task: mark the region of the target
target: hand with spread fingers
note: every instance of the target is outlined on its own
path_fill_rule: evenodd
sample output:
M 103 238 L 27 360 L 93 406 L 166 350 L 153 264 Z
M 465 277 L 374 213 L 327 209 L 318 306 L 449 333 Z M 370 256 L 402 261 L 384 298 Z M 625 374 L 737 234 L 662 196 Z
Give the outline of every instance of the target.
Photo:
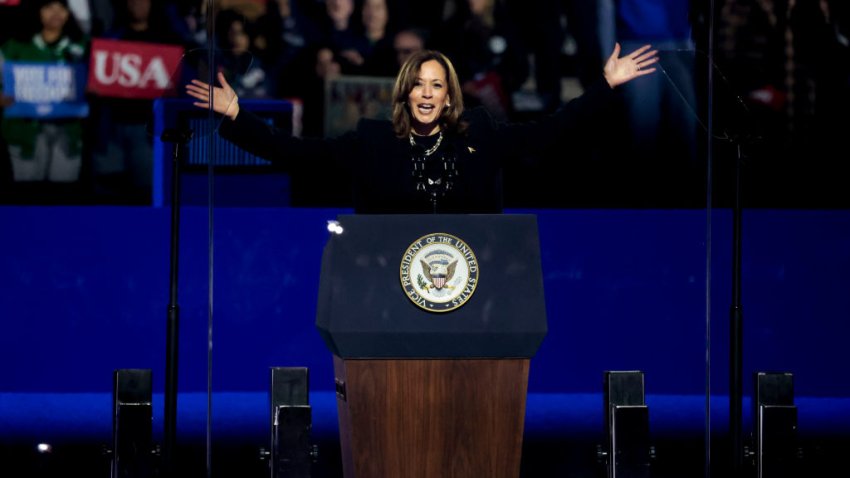
M 235 120 L 239 112 L 238 97 L 236 93 L 226 80 L 223 73 L 219 72 L 216 77 L 221 87 L 213 87 L 213 93 L 212 98 L 214 111 L 231 119 Z M 197 100 L 193 105 L 205 109 L 209 109 L 210 105 L 210 85 L 197 79 L 193 79 L 186 87 L 187 94 Z
M 635 78 L 653 73 L 657 69 L 653 66 L 658 60 L 658 50 L 650 50 L 651 45 L 644 45 L 631 53 L 619 58 L 621 48 L 618 42 L 616 43 L 613 51 L 603 68 L 604 76 L 610 86 L 613 88 L 629 81 Z

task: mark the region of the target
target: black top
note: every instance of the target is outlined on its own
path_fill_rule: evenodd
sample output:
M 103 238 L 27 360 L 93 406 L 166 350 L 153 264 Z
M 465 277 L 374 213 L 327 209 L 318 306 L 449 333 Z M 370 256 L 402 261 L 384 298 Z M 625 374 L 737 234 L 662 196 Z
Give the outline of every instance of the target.
M 370 214 L 403 213 L 496 213 L 502 212 L 502 170 L 505 165 L 530 155 L 549 155 L 548 161 L 565 161 L 564 155 L 551 155 L 551 147 L 582 133 L 582 128 L 594 123 L 614 95 L 607 83 L 600 81 L 581 96 L 569 102 L 556 112 L 538 121 L 519 123 L 496 122 L 483 108 L 468 109 L 461 118 L 469 125 L 462 134 L 446 134 L 438 148 L 429 156 L 423 153 L 436 139 L 416 138 L 417 145 L 411 146 L 409 139 L 396 137 L 390 121 L 361 119 L 355 131 L 330 139 L 301 139 L 270 126 L 257 116 L 243 109 L 234 121 L 224 120 L 220 129 L 220 135 L 253 154 L 268 159 L 294 175 L 307 174 L 320 175 L 332 168 L 346 172 L 352 180 L 355 212 Z M 437 171 L 454 169 L 455 173 L 443 175 Z M 418 174 L 416 167 L 423 167 L 426 174 Z

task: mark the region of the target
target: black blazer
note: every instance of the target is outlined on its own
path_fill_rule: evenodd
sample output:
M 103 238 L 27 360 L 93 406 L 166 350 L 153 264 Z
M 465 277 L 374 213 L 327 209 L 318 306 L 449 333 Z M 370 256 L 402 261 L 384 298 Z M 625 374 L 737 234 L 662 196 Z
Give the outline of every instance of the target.
M 351 177 L 355 212 L 372 214 L 385 213 L 434 213 L 429 196 L 416 190 L 412 160 L 413 149 L 407 139 L 396 138 L 390 121 L 361 119 L 355 131 L 330 139 L 301 139 L 270 126 L 255 115 L 243 109 L 234 121 L 224 120 L 219 131 L 222 136 L 245 150 L 275 163 L 293 175 L 307 174 L 322 175 L 331 168 L 345 172 Z M 549 162 L 566 160 L 566 154 L 551 154 L 553 146 L 564 144 L 582 133 L 585 127 L 594 124 L 613 96 L 613 89 L 603 80 L 579 97 L 567 103 L 555 113 L 538 121 L 519 123 L 496 122 L 483 108 L 468 109 L 461 118 L 469 125 L 464 133 L 447 136 L 440 148 L 453 148 L 456 155 L 457 176 L 452 190 L 438 201 L 437 213 L 498 213 L 502 211 L 502 170 L 510 162 L 531 156 L 546 155 Z

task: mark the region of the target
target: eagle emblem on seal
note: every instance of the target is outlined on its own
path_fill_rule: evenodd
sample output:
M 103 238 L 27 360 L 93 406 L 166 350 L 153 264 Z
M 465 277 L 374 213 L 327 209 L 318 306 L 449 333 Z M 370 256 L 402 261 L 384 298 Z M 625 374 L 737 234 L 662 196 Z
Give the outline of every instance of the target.
M 447 284 L 454 277 L 458 261 L 457 259 L 452 260 L 452 256 L 443 251 L 437 250 L 427 255 L 425 259 L 421 259 L 423 274 L 428 282 L 439 291 L 448 285 Z

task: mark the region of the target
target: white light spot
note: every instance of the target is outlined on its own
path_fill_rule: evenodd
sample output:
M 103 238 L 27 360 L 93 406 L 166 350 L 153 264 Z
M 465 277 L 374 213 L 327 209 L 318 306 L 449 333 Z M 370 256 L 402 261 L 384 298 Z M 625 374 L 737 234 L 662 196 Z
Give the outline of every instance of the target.
M 332 220 L 327 222 L 327 228 L 329 232 L 333 233 L 338 235 L 343 233 L 343 229 L 339 222 L 334 220 Z

